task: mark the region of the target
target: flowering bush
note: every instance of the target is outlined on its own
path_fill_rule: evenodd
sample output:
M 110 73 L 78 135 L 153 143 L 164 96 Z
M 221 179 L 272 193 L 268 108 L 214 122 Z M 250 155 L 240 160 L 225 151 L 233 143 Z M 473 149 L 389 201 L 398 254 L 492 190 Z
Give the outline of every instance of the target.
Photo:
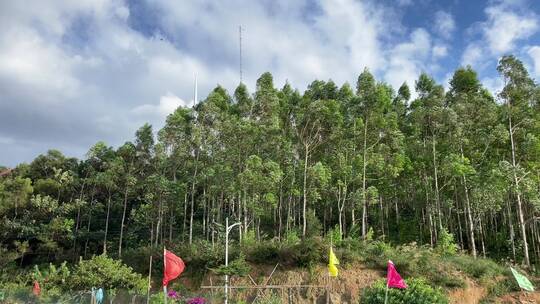
M 207 301 L 203 298 L 201 297 L 197 297 L 195 298 L 190 299 L 185 303 L 188 304 L 205 304 L 206 302 Z

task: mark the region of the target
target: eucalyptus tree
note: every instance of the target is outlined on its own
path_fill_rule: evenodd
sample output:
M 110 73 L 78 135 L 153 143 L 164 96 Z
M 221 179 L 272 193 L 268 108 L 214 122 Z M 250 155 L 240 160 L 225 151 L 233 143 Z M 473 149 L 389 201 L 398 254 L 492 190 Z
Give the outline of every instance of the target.
M 125 227 L 129 196 L 133 191 L 137 181 L 135 171 L 136 147 L 130 141 L 119 147 L 116 153 L 119 157 L 119 164 L 116 168 L 120 171 L 116 173 L 120 178 L 120 184 L 122 188 L 123 196 L 123 208 L 120 226 L 120 231 L 118 252 L 118 256 L 121 257 L 122 253 L 123 239 Z
M 482 86 L 474 70 L 469 66 L 456 70 L 450 82 L 450 89 L 446 97 L 446 103 L 455 113 L 457 117 L 455 128 L 447 137 L 453 137 L 456 144 L 453 152 L 453 159 L 448 160 L 449 164 L 455 163 L 454 172 L 460 177 L 463 188 L 465 207 L 468 223 L 469 247 L 476 258 L 475 224 L 474 217 L 478 218 L 480 230 L 482 233 L 481 215 L 474 216 L 473 205 L 477 211 L 483 210 L 482 205 L 490 202 L 482 199 L 487 193 L 480 194 L 485 186 L 476 184 L 488 178 L 494 168 L 486 165 L 490 163 L 489 155 L 495 143 L 500 140 L 501 130 L 498 120 L 497 106 L 493 98 Z M 471 202 L 471 191 L 477 199 L 482 201 Z M 470 178 L 473 178 L 476 185 L 470 185 Z M 492 202 L 501 202 L 493 197 Z M 484 254 L 486 246 L 482 246 Z M 483 245 L 483 232 L 482 239 Z
M 437 238 L 437 231 L 442 228 L 442 214 L 439 179 L 439 161 L 438 144 L 441 144 L 447 127 L 446 123 L 450 114 L 444 103 L 444 88 L 440 85 L 436 84 L 435 80 L 423 72 L 416 82 L 415 89 L 419 96 L 411 103 L 409 116 L 411 120 L 412 133 L 414 134 L 415 142 L 422 154 L 421 159 L 416 160 L 420 166 L 426 188 L 426 207 L 429 220 L 431 240 L 432 246 Z M 433 205 L 429 195 L 433 188 Z M 433 218 L 435 218 L 435 224 Z
M 303 183 L 302 226 L 302 235 L 306 237 L 307 221 L 308 195 L 308 170 L 310 167 L 310 156 L 317 148 L 331 139 L 342 123 L 343 119 L 339 103 L 334 99 L 326 99 L 329 97 L 335 97 L 335 94 L 332 96 L 332 92 L 328 92 L 327 87 L 322 86 L 322 90 L 319 82 L 314 82 L 308 88 L 304 96 L 294 119 L 294 123 L 296 128 L 296 135 L 300 148 L 300 150 L 304 157 L 303 162 Z
M 522 62 L 513 56 L 504 56 L 500 59 L 497 69 L 504 81 L 504 86 L 498 97 L 507 105 L 504 114 L 507 121 L 509 141 L 511 151 L 510 158 L 510 164 L 512 173 L 513 187 L 512 192 L 516 200 L 520 231 L 523 243 L 524 263 L 530 267 L 529 248 L 529 244 L 527 238 L 523 197 L 522 181 L 529 173 L 520 164 L 526 153 L 523 149 L 524 144 L 534 122 L 532 105 L 536 90 L 535 83 L 530 77 Z
M 368 185 L 369 179 L 368 174 L 378 174 L 382 168 L 382 155 L 388 144 L 393 145 L 392 140 L 392 136 L 396 135 L 395 140 L 399 141 L 401 136 L 397 125 L 389 122 L 396 119 L 389 116 L 392 105 L 392 93 L 390 88 L 384 83 L 377 83 L 372 74 L 366 69 L 359 75 L 356 87 L 356 98 L 352 98 L 350 102 L 349 109 L 352 121 L 352 128 L 362 130 L 356 133 L 357 146 L 360 151 L 361 159 L 357 160 L 361 163 L 361 184 L 355 196 L 360 201 L 362 210 L 362 237 L 366 237 L 368 229 L 368 203 L 376 192 L 375 185 Z M 352 209 L 352 223 L 354 226 L 355 218 L 355 206 Z
M 159 142 L 163 144 L 167 154 L 173 181 L 177 188 L 184 184 L 185 190 L 176 192 L 183 193 L 183 197 L 177 197 L 177 201 L 183 201 L 183 211 L 184 218 L 182 222 L 183 228 L 182 237 L 185 236 L 188 199 L 188 186 L 189 170 L 192 163 L 190 161 L 193 157 L 194 152 L 197 159 L 198 155 L 198 149 L 196 149 L 195 141 L 197 138 L 195 132 L 195 112 L 191 109 L 182 107 L 178 107 L 174 112 L 168 115 L 164 127 L 158 133 Z M 192 184 L 192 195 L 195 187 Z

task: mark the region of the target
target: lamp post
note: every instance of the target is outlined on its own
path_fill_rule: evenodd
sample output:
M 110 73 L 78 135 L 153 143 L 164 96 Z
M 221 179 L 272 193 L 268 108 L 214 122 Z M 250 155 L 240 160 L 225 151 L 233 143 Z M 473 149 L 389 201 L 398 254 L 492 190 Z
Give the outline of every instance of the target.
M 227 216 L 226 220 L 225 239 L 226 246 L 225 247 L 225 265 L 227 268 L 228 264 L 228 252 L 229 232 L 236 226 L 240 225 L 241 223 L 242 222 L 238 222 L 233 224 L 229 226 L 229 220 Z M 225 304 L 228 304 L 228 292 L 229 278 L 228 274 L 225 274 Z

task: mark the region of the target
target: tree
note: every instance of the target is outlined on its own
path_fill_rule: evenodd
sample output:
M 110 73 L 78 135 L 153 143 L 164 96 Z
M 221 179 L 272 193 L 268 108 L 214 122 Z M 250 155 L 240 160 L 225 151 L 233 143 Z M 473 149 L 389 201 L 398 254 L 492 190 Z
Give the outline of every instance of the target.
M 520 165 L 519 144 L 522 143 L 527 133 L 526 125 L 531 123 L 531 111 L 530 104 L 534 95 L 535 85 L 521 62 L 513 56 L 503 56 L 500 60 L 497 69 L 503 78 L 505 85 L 499 95 L 506 105 L 505 115 L 507 118 L 511 152 L 511 163 L 514 186 L 512 190 L 517 203 L 517 209 L 522 240 L 523 241 L 524 261 L 527 266 L 530 266 L 529 249 L 525 224 L 522 196 L 520 184 L 520 180 L 524 176 L 517 176 L 520 169 Z
M 339 104 L 333 99 L 318 99 L 327 96 L 322 96 L 316 91 L 315 84 L 309 88 L 305 96 L 295 119 L 296 129 L 296 135 L 302 148 L 304 157 L 303 166 L 303 194 L 302 217 L 302 234 L 305 238 L 307 226 L 308 184 L 308 177 L 309 159 L 311 154 L 318 147 L 329 140 L 342 122 Z

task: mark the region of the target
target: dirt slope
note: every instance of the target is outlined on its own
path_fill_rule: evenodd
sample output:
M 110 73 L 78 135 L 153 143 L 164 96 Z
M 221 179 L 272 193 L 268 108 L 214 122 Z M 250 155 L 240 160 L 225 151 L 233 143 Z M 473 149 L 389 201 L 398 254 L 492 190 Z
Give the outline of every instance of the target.
M 321 265 L 310 271 L 306 269 L 278 267 L 268 282 L 267 280 L 274 268 L 273 266 L 252 266 L 251 277 L 231 279 L 231 285 L 253 287 L 257 285 L 284 286 L 313 285 L 318 287 L 270 289 L 265 290 L 248 288 L 231 290 L 231 299 L 242 300 L 246 303 L 252 303 L 255 298 L 262 300 L 258 303 L 264 303 L 268 296 L 272 295 L 281 299 L 281 303 L 308 304 L 326 304 L 328 296 L 328 303 L 358 304 L 362 289 L 369 286 L 379 279 L 383 278 L 386 273 L 370 269 L 361 264 L 340 268 L 339 277 L 330 279 L 327 274 L 327 268 Z M 455 289 L 447 291 L 451 304 L 478 304 L 487 293 L 486 289 L 471 280 L 467 280 L 467 287 L 463 289 Z M 513 293 L 496 299 L 495 303 L 540 303 L 540 293 L 529 294 Z M 210 276 L 203 281 L 203 285 L 223 286 L 222 277 Z M 327 296 L 326 290 L 330 291 Z

